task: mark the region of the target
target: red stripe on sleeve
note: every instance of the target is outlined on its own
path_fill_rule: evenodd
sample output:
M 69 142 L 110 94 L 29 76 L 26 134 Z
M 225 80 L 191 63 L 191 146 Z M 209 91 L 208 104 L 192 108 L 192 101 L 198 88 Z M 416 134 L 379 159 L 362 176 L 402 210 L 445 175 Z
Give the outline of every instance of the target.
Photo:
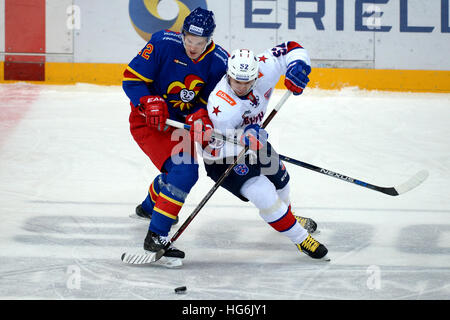
M 292 41 L 290 41 L 287 43 L 288 51 L 289 52 L 295 49 L 300 48 L 304 48 L 301 45 L 296 42 Z
M 128 70 L 126 69 L 123 74 L 123 77 L 126 78 L 136 79 L 140 79 L 140 78 Z

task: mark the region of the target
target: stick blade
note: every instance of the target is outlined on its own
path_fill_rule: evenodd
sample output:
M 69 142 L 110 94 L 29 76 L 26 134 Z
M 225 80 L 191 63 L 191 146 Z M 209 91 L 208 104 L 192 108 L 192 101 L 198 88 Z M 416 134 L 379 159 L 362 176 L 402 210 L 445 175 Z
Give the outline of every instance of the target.
M 415 188 L 425 181 L 428 177 L 430 173 L 426 170 L 422 170 L 418 172 L 407 181 L 402 184 L 395 187 L 396 192 L 400 195 L 401 194 L 405 193 Z
M 133 265 L 151 265 L 162 266 L 168 268 L 180 268 L 183 264 L 181 258 L 169 257 L 163 256 L 158 259 L 158 252 L 152 253 L 147 252 L 143 253 L 128 253 L 124 252 L 121 257 L 121 260 L 125 263 Z
M 157 261 L 156 257 L 158 253 L 148 253 L 142 254 L 130 253 L 126 253 L 126 252 L 122 254 L 121 259 L 124 262 L 128 264 L 147 264 L 152 263 Z

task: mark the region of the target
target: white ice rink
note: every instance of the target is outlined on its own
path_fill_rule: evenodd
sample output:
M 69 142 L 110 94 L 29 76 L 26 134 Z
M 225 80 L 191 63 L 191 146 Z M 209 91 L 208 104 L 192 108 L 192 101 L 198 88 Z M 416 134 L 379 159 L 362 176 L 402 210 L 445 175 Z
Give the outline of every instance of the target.
M 281 154 L 382 186 L 395 186 L 424 168 L 431 174 L 422 185 L 403 195 L 392 197 L 286 163 L 291 177 L 292 203 L 295 214 L 311 217 L 318 223 L 321 232 L 316 238 L 328 247 L 331 262 L 318 262 L 298 253 L 294 245 L 263 222 L 256 209 L 232 196 L 223 189 L 218 190 L 175 244 L 187 253 L 183 268 L 174 270 L 156 266 L 129 266 L 120 261 L 122 251 L 140 251 L 149 224 L 127 217 L 145 197 L 147 188 L 157 171 L 132 139 L 128 127 L 129 102 L 121 88 L 89 85 L 61 86 L 18 84 L 0 84 L 0 299 L 265 299 L 275 300 L 334 299 L 450 299 L 450 94 L 391 93 L 348 89 L 338 91 L 308 90 L 301 96 L 290 98 L 268 127 L 271 142 Z M 200 179 L 189 196 L 180 214 L 180 222 L 184 221 L 213 184 L 201 166 Z M 186 295 L 175 295 L 173 289 L 185 285 L 188 289 Z M 270 102 L 273 107 L 283 93 L 277 91 Z

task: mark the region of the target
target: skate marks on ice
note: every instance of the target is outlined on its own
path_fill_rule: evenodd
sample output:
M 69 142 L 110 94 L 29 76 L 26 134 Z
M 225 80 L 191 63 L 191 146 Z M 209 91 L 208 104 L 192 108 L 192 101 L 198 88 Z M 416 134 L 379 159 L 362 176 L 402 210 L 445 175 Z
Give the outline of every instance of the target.
M 145 229 L 142 225 L 134 223 L 127 217 L 123 217 L 103 216 L 99 217 L 91 216 L 66 216 L 47 215 L 28 218 L 23 225 L 22 229 L 27 233 L 15 236 L 15 241 L 27 244 L 52 245 L 65 246 L 71 247 L 76 246 L 110 247 L 131 246 L 139 244 L 138 235 L 142 235 Z
M 357 222 L 347 221 L 322 221 L 317 218 L 319 234 L 315 236 L 319 242 L 323 242 L 334 256 L 338 253 L 343 254 L 354 253 L 374 246 L 383 245 L 386 249 L 398 251 L 402 253 L 436 255 L 450 255 L 449 239 L 450 229 L 450 224 L 440 223 L 433 223 L 441 220 L 431 220 L 425 224 L 420 221 L 403 223 L 387 218 L 382 221 L 380 225 L 369 222 L 365 223 L 352 218 L 350 219 Z M 145 235 L 147 224 L 124 217 L 104 216 L 100 217 L 88 216 L 66 216 L 46 215 L 30 217 L 26 219 L 21 228 L 24 232 L 15 235 L 14 241 L 27 245 L 53 245 L 74 247 L 78 246 L 113 247 L 121 248 L 130 247 L 140 248 L 142 244 L 142 239 Z M 202 224 L 178 242 L 183 241 L 187 246 L 204 250 L 239 251 L 245 251 L 260 252 L 264 255 L 270 251 L 291 252 L 290 255 L 304 257 L 298 253 L 293 245 L 264 223 L 256 219 L 248 220 L 239 220 L 219 218 Z M 388 234 L 390 238 L 382 240 Z M 380 232 L 385 236 L 379 237 Z
M 308 264 L 246 262 L 238 261 L 212 262 L 208 260 L 199 260 L 200 254 L 194 254 L 198 258 L 192 262 L 186 262 L 182 269 L 151 268 L 139 266 L 124 267 L 123 263 L 118 264 L 109 259 L 61 259 L 33 258 L 27 257 L 2 259 L 3 263 L 0 272 L 0 297 L 11 299 L 25 298 L 38 299 L 179 299 L 173 292 L 173 288 L 184 285 L 190 289 L 181 299 L 270 299 L 274 300 L 319 299 L 445 299 L 450 289 L 450 282 L 442 280 L 450 277 L 450 268 L 412 268 L 381 266 L 362 266 L 354 265 L 342 266 L 330 264 L 326 267 L 319 267 Z
M 198 221 L 186 235 L 178 240 L 176 245 L 187 252 L 182 269 L 172 270 L 161 267 L 135 266 L 124 265 L 119 258 L 124 247 L 141 248 L 147 225 L 124 217 L 58 216 L 46 215 L 27 218 L 13 240 L 16 254 L 3 257 L 0 269 L 0 297 L 114 299 L 174 299 L 173 288 L 184 285 L 190 288 L 184 299 L 441 299 L 447 296 L 450 290 L 450 274 L 448 237 L 450 230 L 450 225 L 434 223 L 400 224 L 396 222 L 384 226 L 384 218 L 380 226 L 372 220 L 351 222 L 355 217 L 338 221 L 327 218 L 320 211 L 315 215 L 321 232 L 316 238 L 328 246 L 331 263 L 319 263 L 298 252 L 294 245 L 257 218 L 236 220 L 204 216 L 203 222 Z M 385 232 L 385 238 L 380 240 L 381 230 Z M 28 257 L 25 252 L 35 252 Z

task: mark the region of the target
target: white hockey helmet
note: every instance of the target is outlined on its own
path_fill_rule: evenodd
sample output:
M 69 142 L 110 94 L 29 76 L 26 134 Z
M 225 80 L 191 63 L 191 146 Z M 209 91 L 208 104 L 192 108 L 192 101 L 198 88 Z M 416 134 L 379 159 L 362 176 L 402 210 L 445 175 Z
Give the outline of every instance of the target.
M 259 69 L 258 62 L 254 54 L 251 50 L 245 49 L 235 49 L 231 54 L 231 55 L 228 59 L 227 75 L 238 81 L 242 81 L 246 82 L 258 79 Z

